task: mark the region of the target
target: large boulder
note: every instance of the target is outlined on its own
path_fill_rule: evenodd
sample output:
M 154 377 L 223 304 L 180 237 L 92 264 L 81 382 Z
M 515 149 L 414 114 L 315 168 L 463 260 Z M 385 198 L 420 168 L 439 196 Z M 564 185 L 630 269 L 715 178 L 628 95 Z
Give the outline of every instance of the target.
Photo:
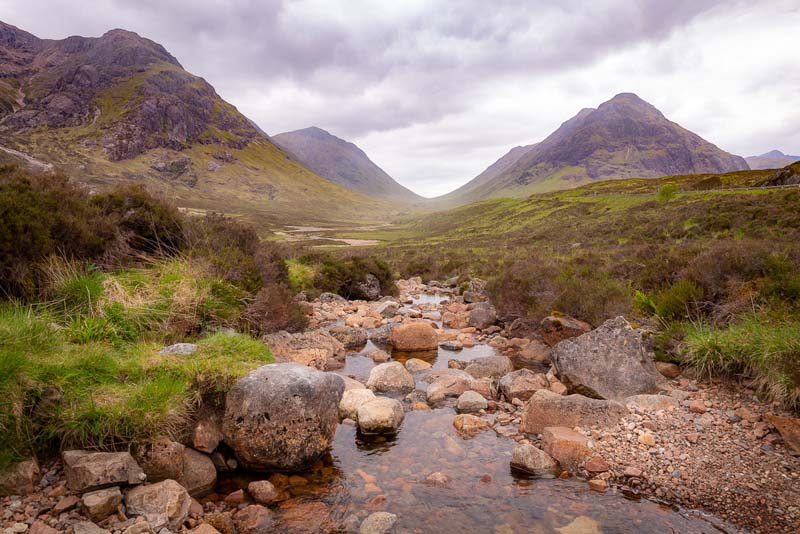
M 125 502 L 127 514 L 134 517 L 141 516 L 147 521 L 154 532 L 158 532 L 161 528 L 167 528 L 174 532 L 178 532 L 188 516 L 191 498 L 185 488 L 173 480 L 165 480 L 155 484 L 139 486 L 132 489 L 125 494 Z
M 486 291 L 486 282 L 478 278 L 474 278 L 469 281 L 462 294 L 463 299 L 465 303 L 471 303 L 484 301 L 488 298 Z
M 357 421 L 359 406 L 376 398 L 372 390 L 368 389 L 351 389 L 345 391 L 339 404 L 339 419 L 349 419 Z
M 79 493 L 114 485 L 129 485 L 140 484 L 145 481 L 146 475 L 129 452 L 104 453 L 79 450 L 63 451 L 62 458 L 68 486 L 74 492 Z
M 519 426 L 519 431 L 537 435 L 546 427 L 564 426 L 572 428 L 578 426 L 592 426 L 609 427 L 614 425 L 622 418 L 630 413 L 624 405 L 615 401 L 592 399 L 576 394 L 565 396 L 559 395 L 548 390 L 538 390 L 523 407 L 521 422 Z
M 296 470 L 304 468 L 318 459 L 330 445 L 338 423 L 338 406 L 344 391 L 344 381 L 336 374 L 320 372 L 310 368 L 291 363 L 263 365 L 238 381 L 227 394 L 223 427 L 225 441 L 233 450 L 242 465 L 254 469 Z
M 379 397 L 362 404 L 357 411 L 357 417 L 358 427 L 361 433 L 369 435 L 384 434 L 393 434 L 397 432 L 404 419 L 404 412 L 402 404 L 398 400 L 385 397 Z
M 133 456 L 146 474 L 148 482 L 157 482 L 168 479 L 179 480 L 183 475 L 183 457 L 184 445 L 166 438 L 162 438 L 136 446 L 133 450 Z
M 466 372 L 475 378 L 481 378 L 486 377 L 495 378 L 499 378 L 513 371 L 513 364 L 509 358 L 505 356 L 485 356 L 471 360 L 465 369 Z
M 783 417 L 773 414 L 767 414 L 767 420 L 777 429 L 784 441 L 787 447 L 800 455 L 800 419 L 791 417 Z
M 473 307 L 468 314 L 468 325 L 481 330 L 485 329 L 495 324 L 497 317 L 495 308 L 487 302 L 480 302 L 473 305 Z
M 35 491 L 36 485 L 39 481 L 41 477 L 39 466 L 35 459 L 30 459 L 11 465 L 0 471 L 0 496 L 9 495 L 26 495 Z
M 536 373 L 528 369 L 521 369 L 510 373 L 502 377 L 499 382 L 499 389 L 507 401 L 510 402 L 515 398 L 525 401 L 529 400 L 537 391 L 549 389 L 550 385 L 545 374 L 540 373 Z
M 569 316 L 561 315 L 554 315 L 546 317 L 541 321 L 539 329 L 539 334 L 547 345 L 553 346 L 564 340 L 579 336 L 591 331 L 592 327 L 589 324 Z
M 511 467 L 525 472 L 531 475 L 542 478 L 552 478 L 561 472 L 556 461 L 548 454 L 531 444 L 525 443 L 520 443 L 515 446 L 512 454 Z
M 555 366 L 560 380 L 573 390 L 583 391 L 595 396 L 608 399 L 621 400 L 634 395 L 658 392 L 664 379 L 655 367 L 653 359 L 643 342 L 641 332 L 635 329 L 621 316 L 607 321 L 595 330 L 575 338 L 563 341 L 553 347 L 551 358 Z
M 375 391 L 387 393 L 406 393 L 412 391 L 415 387 L 415 382 L 413 377 L 400 361 L 392 361 L 375 366 L 370 372 L 367 383 L 368 388 Z
M 368 339 L 368 335 L 366 330 L 362 328 L 345 326 L 335 326 L 330 328 L 329 333 L 335 338 L 347 349 L 362 349 L 366 344 Z
M 346 351 L 344 345 L 329 333 L 323 330 L 317 330 L 293 334 L 283 331 L 273 334 L 269 334 L 263 337 L 263 341 L 269 346 L 273 354 L 279 358 L 297 363 L 301 365 L 314 367 L 320 370 L 330 370 L 342 367 L 346 356 Z
M 412 322 L 395 326 L 391 331 L 390 340 L 394 349 L 400 351 L 417 351 L 436 350 L 438 347 L 438 337 L 435 329 L 429 323 L 423 322 Z

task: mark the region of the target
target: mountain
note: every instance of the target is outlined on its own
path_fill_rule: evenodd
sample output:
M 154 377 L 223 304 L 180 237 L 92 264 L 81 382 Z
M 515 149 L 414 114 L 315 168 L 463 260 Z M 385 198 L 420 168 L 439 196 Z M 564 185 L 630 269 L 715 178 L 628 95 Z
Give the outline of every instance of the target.
M 775 169 L 784 167 L 792 163 L 800 160 L 800 156 L 787 155 L 778 150 L 773 150 L 757 156 L 752 156 L 745 158 L 751 169 Z
M 277 145 L 296 157 L 298 161 L 321 176 L 333 182 L 348 188 L 368 195 L 407 202 L 422 201 L 421 197 L 399 184 L 369 158 L 364 151 L 354 144 L 339 138 L 316 126 L 272 136 L 271 140 Z
M 632 93 L 622 93 L 594 109 L 584 109 L 563 124 L 542 142 L 512 151 L 477 177 L 457 190 L 437 199 L 441 205 L 457 205 L 492 197 L 523 196 L 533 193 L 564 189 L 595 181 L 636 177 L 645 178 L 702 173 L 717 173 L 749 169 L 743 158 L 729 154 L 695 134 L 668 120 L 656 108 Z
M 173 198 L 181 207 L 214 210 L 243 215 L 263 223 L 382 220 L 394 211 L 385 203 L 331 183 L 288 156 L 233 106 L 222 99 L 206 81 L 184 70 L 180 63 L 159 44 L 128 31 L 115 29 L 98 38 L 72 36 L 62 40 L 42 39 L 0 21 L 0 155 L 3 160 L 38 162 L 58 169 L 97 190 L 123 182 L 139 183 Z

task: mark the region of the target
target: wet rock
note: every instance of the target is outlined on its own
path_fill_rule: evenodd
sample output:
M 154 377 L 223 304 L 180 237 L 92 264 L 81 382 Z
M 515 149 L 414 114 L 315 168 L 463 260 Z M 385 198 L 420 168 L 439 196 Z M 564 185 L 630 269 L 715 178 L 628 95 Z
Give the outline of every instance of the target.
M 681 370 L 679 366 L 673 363 L 664 362 L 656 361 L 655 366 L 659 373 L 666 378 L 672 379 L 676 378 L 681 375 Z
M 441 371 L 429 374 L 426 379 L 433 377 L 426 390 L 426 402 L 433 403 L 439 402 L 448 397 L 456 397 L 469 390 L 474 380 L 473 377 L 464 371 L 453 369 L 448 369 L 448 374 Z
M 87 521 L 80 521 L 73 524 L 70 529 L 73 534 L 112 534 L 108 530 L 101 528 L 95 524 L 91 522 Z
M 98 490 L 83 494 L 81 501 L 83 506 L 91 520 L 98 523 L 117 511 L 117 507 L 122 503 L 122 495 L 118 487 L 114 487 Z
M 493 325 L 497 319 L 495 308 L 487 302 L 480 302 L 475 304 L 468 314 L 468 326 L 473 327 L 483 331 Z
M 368 435 L 393 434 L 398 431 L 404 419 L 404 413 L 403 406 L 398 400 L 384 397 L 379 397 L 360 405 L 357 412 L 357 421 L 360 432 Z
M 468 390 L 476 392 L 488 400 L 489 399 L 498 399 L 498 384 L 496 380 L 488 377 L 478 379 L 474 379 L 470 382 Z
M 386 512 L 376 512 L 369 515 L 361 524 L 359 528 L 359 534 L 388 534 L 392 531 L 397 520 L 397 516 L 394 514 Z
M 466 391 L 458 397 L 456 404 L 456 410 L 461 413 L 475 413 L 488 408 L 488 401 L 480 394 L 474 391 Z
M 525 401 L 529 400 L 534 394 L 538 390 L 550 388 L 550 384 L 545 374 L 532 372 L 528 369 L 521 369 L 510 373 L 502 377 L 499 382 L 499 387 L 500 391 L 509 403 L 515 398 Z
M 156 532 L 162 528 L 168 528 L 176 533 L 187 518 L 191 499 L 186 489 L 173 480 L 165 480 L 155 484 L 139 486 L 129 490 L 125 496 L 125 503 L 128 516 L 142 516 Z
M 607 321 L 594 331 L 559 343 L 552 349 L 551 358 L 556 368 L 559 379 L 573 389 L 581 388 L 603 398 L 615 400 L 622 400 L 633 395 L 657 392 L 664 379 L 656 369 L 651 355 L 643 343 L 641 332 L 634 329 L 622 316 Z
M 439 344 L 439 346 L 442 350 L 453 351 L 459 351 L 463 349 L 463 344 L 456 340 L 448 340 L 450 341 L 445 341 Z
M 210 457 L 191 448 L 185 448 L 182 453 L 183 469 L 183 475 L 178 481 L 188 492 L 192 497 L 201 497 L 211 492 L 216 484 L 217 478 L 217 471 L 213 462 Z
M 387 347 L 391 345 L 390 337 L 392 332 L 396 325 L 395 323 L 390 323 L 382 326 L 367 330 L 369 340 L 375 344 L 382 347 Z
M 789 417 L 783 417 L 772 414 L 768 414 L 767 419 L 778 431 L 783 439 L 785 444 L 796 453 L 800 454 L 800 419 Z
M 430 369 L 432 366 L 431 364 L 423 360 L 416 358 L 410 358 L 405 362 L 405 366 L 408 371 L 412 373 L 415 373 Z
M 513 371 L 513 364 L 509 358 L 505 356 L 487 356 L 473 359 L 464 370 L 474 378 L 492 377 L 490 378 L 499 378 Z
M 511 467 L 520 470 L 537 477 L 550 478 L 557 476 L 560 472 L 557 462 L 549 455 L 540 449 L 531 444 L 521 443 L 515 446 L 512 454 Z
M 435 329 L 429 323 L 421 322 L 413 322 L 395 326 L 391 332 L 390 341 L 395 350 L 402 351 L 415 351 L 436 350 L 438 346 L 438 337 Z
M 488 421 L 476 416 L 468 414 L 458 414 L 453 421 L 453 425 L 460 434 L 468 436 L 473 436 L 483 431 L 488 430 L 491 426 Z
M 264 342 L 269 345 L 273 354 L 281 359 L 292 361 L 301 365 L 314 367 L 320 370 L 330 370 L 342 367 L 346 356 L 346 351 L 344 345 L 329 333 L 321 329 L 306 332 L 291 334 L 287 332 L 280 332 L 273 334 L 269 334 L 263 337 Z
M 294 470 L 304 468 L 318 459 L 330 445 L 338 422 L 338 406 L 344 391 L 344 382 L 337 374 L 325 373 L 291 363 L 263 365 L 239 380 L 227 394 L 223 430 L 225 441 L 234 451 L 241 464 L 247 467 L 258 469 Z
M 542 430 L 542 449 L 553 458 L 564 468 L 572 472 L 576 472 L 578 468 L 586 459 L 591 454 L 591 450 L 588 446 L 588 440 L 585 436 L 565 427 L 547 427 Z
M 159 352 L 160 354 L 183 355 L 189 355 L 195 353 L 198 349 L 198 345 L 190 343 L 177 343 L 163 348 Z
M 380 349 L 376 349 L 369 352 L 367 355 L 370 358 L 376 363 L 385 363 L 391 359 L 390 355 L 386 352 Z
M 248 492 L 256 503 L 261 504 L 270 504 L 280 500 L 280 493 L 270 481 L 266 480 L 262 480 L 260 481 L 254 481 L 249 483 L 247 488 Z
M 147 477 L 147 482 L 158 482 L 167 479 L 179 480 L 183 475 L 183 452 L 185 447 L 181 444 L 171 440 L 165 438 L 143 444 L 134 448 L 133 455 L 136 461 L 140 465 Z
M 429 486 L 442 488 L 446 487 L 450 484 L 451 478 L 446 474 L 442 472 L 434 472 L 425 477 L 425 484 Z
M 0 496 L 7 495 L 26 495 L 34 492 L 37 484 L 41 478 L 41 474 L 38 464 L 34 458 L 13 464 L 0 471 Z
M 518 350 L 520 351 L 513 356 L 521 367 L 545 365 L 550 363 L 551 348 L 547 345 L 539 340 L 533 339 L 526 345 Z
M 680 403 L 676 398 L 664 395 L 648 395 L 635 395 L 625 399 L 625 404 L 629 407 L 639 409 L 640 411 L 651 412 L 678 407 Z
M 588 481 L 588 486 L 592 491 L 601 492 L 605 492 L 608 488 L 608 482 L 602 479 L 592 479 Z
M 366 389 L 365 385 L 354 379 L 344 375 L 340 375 L 344 382 L 345 386 L 345 391 L 353 389 Z
M 339 404 L 339 418 L 344 420 L 348 418 L 357 421 L 357 417 L 358 408 L 363 404 L 376 398 L 372 390 L 368 389 L 354 389 L 345 391 Z
M 523 407 L 522 419 L 519 427 L 520 431 L 533 434 L 540 433 L 545 427 L 560 426 L 594 426 L 609 427 L 614 425 L 623 417 L 630 413 L 624 405 L 615 401 L 592 399 L 577 394 L 562 396 L 546 390 L 538 390 Z
M 68 485 L 73 492 L 83 492 L 113 485 L 129 485 L 140 484 L 145 481 L 146 475 L 129 452 L 106 453 L 77 450 L 63 452 L 62 458 Z
M 371 370 L 366 384 L 369 389 L 380 392 L 389 393 L 406 393 L 415 389 L 415 382 L 413 377 L 400 362 L 395 361 L 378 365 Z
M 347 349 L 359 349 L 365 346 L 368 339 L 368 335 L 366 330 L 362 328 L 345 326 L 334 326 L 329 329 L 329 333 L 343 345 Z
M 274 532 L 272 514 L 268 508 L 260 505 L 249 505 L 238 511 L 233 519 L 237 529 L 238 534 L 269 534 Z
M 394 301 L 385 301 L 376 306 L 375 311 L 377 313 L 381 316 L 385 318 L 391 318 L 395 316 L 400 308 L 400 304 Z

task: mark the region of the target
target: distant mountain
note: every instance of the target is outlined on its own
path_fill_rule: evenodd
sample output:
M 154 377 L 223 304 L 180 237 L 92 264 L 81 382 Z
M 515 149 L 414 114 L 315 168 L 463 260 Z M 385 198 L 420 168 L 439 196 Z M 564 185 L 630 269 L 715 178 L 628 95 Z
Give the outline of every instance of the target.
M 757 156 L 752 156 L 745 158 L 750 168 L 755 170 L 762 169 L 773 169 L 782 168 L 796 161 L 800 161 L 800 156 L 787 155 L 778 150 L 773 150 Z
M 695 134 L 668 120 L 657 109 L 634 94 L 622 93 L 594 109 L 583 109 L 540 143 L 515 149 L 464 186 L 436 200 L 443 205 L 463 204 L 487 198 L 507 196 L 524 196 L 528 194 L 569 188 L 593 181 L 634 177 L 651 178 L 669 175 L 704 173 L 717 173 L 748 169 L 748 165 L 743 158 L 729 154 Z
M 265 222 L 381 219 L 392 212 L 384 203 L 331 183 L 292 159 L 272 143 L 261 130 L 217 94 L 208 82 L 184 70 L 179 62 L 160 45 L 129 31 L 115 29 L 98 38 L 72 36 L 62 40 L 42 39 L 0 21 L 0 149 L 0 159 L 50 164 L 96 189 L 122 182 L 142 183 L 174 198 L 181 206 L 240 214 Z
M 310 127 L 280 134 L 271 137 L 273 142 L 295 156 L 297 160 L 321 176 L 333 182 L 358 192 L 373 196 L 409 202 L 422 201 L 421 197 L 399 184 L 369 158 L 364 151 L 354 144 L 337 137 L 318 127 Z

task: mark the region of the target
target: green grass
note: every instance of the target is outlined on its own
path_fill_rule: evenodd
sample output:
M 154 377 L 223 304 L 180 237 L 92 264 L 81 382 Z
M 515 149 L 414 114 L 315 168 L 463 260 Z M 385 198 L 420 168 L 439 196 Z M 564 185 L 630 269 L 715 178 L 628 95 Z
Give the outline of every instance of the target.
M 292 290 L 296 292 L 312 290 L 314 287 L 314 281 L 316 274 L 314 266 L 303 263 L 295 259 L 291 259 L 286 262 L 288 270 L 289 282 Z

